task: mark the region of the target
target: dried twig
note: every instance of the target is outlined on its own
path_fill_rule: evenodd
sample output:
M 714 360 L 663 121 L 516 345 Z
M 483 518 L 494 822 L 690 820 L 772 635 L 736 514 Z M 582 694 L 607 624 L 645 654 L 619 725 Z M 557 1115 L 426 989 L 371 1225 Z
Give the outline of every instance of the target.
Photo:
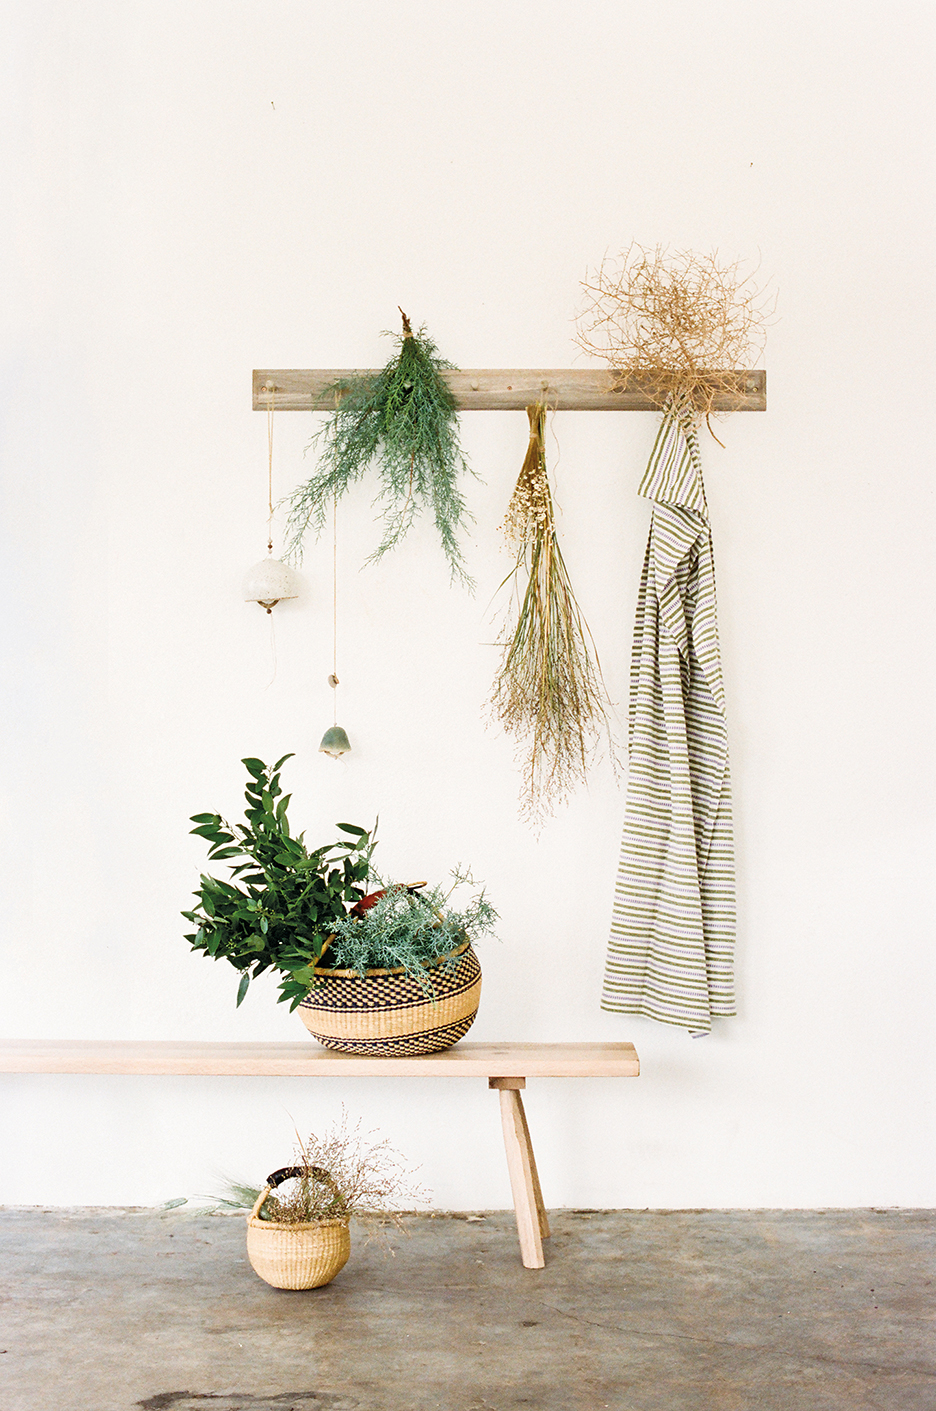
M 640 378 L 650 397 L 663 408 L 674 393 L 687 394 L 699 418 L 711 415 L 716 399 L 723 404 L 743 396 L 736 373 L 759 358 L 776 301 L 755 286 L 752 275 L 743 275 L 741 261 L 722 263 L 717 253 L 672 252 L 661 246 L 649 251 L 634 243 L 618 260 L 606 260 L 581 283 L 587 297 L 578 321 L 577 344 L 587 352 L 605 359 L 625 384 L 628 378 Z

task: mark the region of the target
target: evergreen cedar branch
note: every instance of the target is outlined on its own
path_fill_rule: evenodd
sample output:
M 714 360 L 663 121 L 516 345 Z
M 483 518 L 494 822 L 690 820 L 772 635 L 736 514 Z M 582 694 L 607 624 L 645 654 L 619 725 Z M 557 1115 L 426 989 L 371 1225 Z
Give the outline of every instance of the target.
M 374 842 L 371 833 L 353 824 L 335 825 L 350 836 L 309 852 L 302 835 L 290 835 L 287 811 L 291 795 L 282 795 L 279 770 L 292 755 L 286 754 L 269 771 L 262 761 L 248 757 L 242 761 L 249 773 L 246 789 L 246 825 L 229 825 L 216 812 L 193 815 L 193 832 L 209 841 L 209 861 L 245 858 L 231 866 L 232 882 L 202 875 L 195 895 L 200 906 L 181 914 L 198 928 L 186 938 L 194 948 L 215 959 L 226 958 L 241 974 L 236 1003 L 241 1004 L 251 980 L 272 967 L 283 975 L 279 997 L 294 1010 L 314 982 L 314 968 L 338 920 L 363 896 Z
M 406 535 L 420 507 L 431 510 L 452 575 L 470 588 L 474 586 L 465 569 L 457 533 L 470 516 L 458 484 L 460 475 L 470 471 L 459 443 L 456 401 L 442 373 L 455 365 L 437 356 L 439 351 L 422 326 L 415 334 L 405 313 L 402 334 L 394 336 L 399 350 L 379 373 L 334 384 L 335 410 L 311 444 L 322 444 L 317 473 L 290 495 L 286 556 L 293 561 L 301 559 L 303 538 L 310 525 L 320 534 L 329 508 L 377 462 L 381 485 L 375 501 L 383 514 L 383 538 L 366 562 L 374 562 Z

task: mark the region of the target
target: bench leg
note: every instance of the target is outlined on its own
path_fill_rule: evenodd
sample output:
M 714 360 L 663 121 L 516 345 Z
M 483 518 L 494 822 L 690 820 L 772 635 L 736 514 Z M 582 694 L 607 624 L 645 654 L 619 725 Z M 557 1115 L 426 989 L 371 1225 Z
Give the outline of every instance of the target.
M 541 1239 L 549 1236 L 549 1228 L 520 1090 L 525 1084 L 524 1078 L 489 1078 L 489 1087 L 499 1089 L 502 1122 L 508 1167 L 516 1215 L 522 1262 L 526 1268 L 543 1268 L 545 1264 Z

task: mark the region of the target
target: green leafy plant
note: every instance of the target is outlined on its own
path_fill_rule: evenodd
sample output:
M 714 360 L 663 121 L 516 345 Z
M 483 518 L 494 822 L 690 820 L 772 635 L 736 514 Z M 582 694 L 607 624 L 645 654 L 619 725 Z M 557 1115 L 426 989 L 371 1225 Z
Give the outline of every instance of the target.
M 255 757 L 242 760 L 247 772 L 245 824 L 230 825 L 217 812 L 192 815 L 193 833 L 209 841 L 209 861 L 231 861 L 231 881 L 202 875 L 195 895 L 199 906 L 181 914 L 198 929 L 185 936 L 193 948 L 214 959 L 225 959 L 241 972 L 236 1004 L 242 1003 L 251 980 L 270 968 L 282 973 L 279 998 L 294 1010 L 314 982 L 314 968 L 336 926 L 362 897 L 375 842 L 371 833 L 353 824 L 336 824 L 348 837 L 309 851 L 302 835 L 291 835 L 287 814 L 291 796 L 282 794 L 279 770 L 292 755 L 286 754 L 271 769 Z
M 452 575 L 470 586 L 457 536 L 469 514 L 457 481 L 468 468 L 459 442 L 456 400 L 441 373 L 455 366 L 439 357 L 437 347 L 422 327 L 415 334 L 405 313 L 402 335 L 396 335 L 398 352 L 377 375 L 359 377 L 333 386 L 336 408 L 312 445 L 321 444 L 318 472 L 292 493 L 287 528 L 287 558 L 301 560 L 303 537 L 310 526 L 320 534 L 330 507 L 376 463 L 379 468 L 381 486 L 376 502 L 383 510 L 383 538 L 367 562 L 377 560 L 404 537 L 421 507 L 431 510 Z
M 352 970 L 361 976 L 369 969 L 403 969 L 430 993 L 433 985 L 425 970 L 464 944 L 490 932 L 499 917 L 482 890 L 470 898 L 461 911 L 448 906 L 452 894 L 460 884 L 476 885 L 470 875 L 455 870 L 453 885 L 447 892 L 437 886 L 422 892 L 422 885 L 387 884 L 334 924 L 334 936 L 323 963 L 329 968 Z

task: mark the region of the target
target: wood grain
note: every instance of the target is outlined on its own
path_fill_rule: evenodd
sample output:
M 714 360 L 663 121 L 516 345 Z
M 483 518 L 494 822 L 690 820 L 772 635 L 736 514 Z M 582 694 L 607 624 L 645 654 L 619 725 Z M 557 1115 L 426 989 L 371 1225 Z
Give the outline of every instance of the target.
M 541 1220 L 542 1198 L 520 1092 L 513 1088 L 499 1090 L 503 1132 L 509 1175 L 514 1203 L 522 1262 L 526 1268 L 539 1269 L 545 1266 L 542 1242 L 542 1225 Z
M 311 1042 L 231 1043 L 181 1041 L 112 1040 L 22 1040 L 0 1043 L 0 1073 L 172 1074 L 246 1076 L 430 1076 L 541 1077 L 638 1076 L 639 1059 L 632 1043 L 460 1043 L 440 1053 L 407 1058 L 374 1058 L 336 1053 Z
M 659 406 L 646 394 L 647 383 L 633 378 L 622 391 L 614 374 L 606 368 L 580 369 L 480 369 L 452 371 L 444 374 L 460 410 L 521 410 L 541 399 L 560 410 L 659 411 Z M 268 410 L 271 398 L 269 388 L 275 389 L 275 410 L 332 410 L 335 404 L 334 385 L 361 375 L 374 375 L 376 369 L 267 369 L 253 371 L 253 410 Z M 766 372 L 762 370 L 738 370 L 736 377 L 741 399 L 715 399 L 716 410 L 766 411 Z

